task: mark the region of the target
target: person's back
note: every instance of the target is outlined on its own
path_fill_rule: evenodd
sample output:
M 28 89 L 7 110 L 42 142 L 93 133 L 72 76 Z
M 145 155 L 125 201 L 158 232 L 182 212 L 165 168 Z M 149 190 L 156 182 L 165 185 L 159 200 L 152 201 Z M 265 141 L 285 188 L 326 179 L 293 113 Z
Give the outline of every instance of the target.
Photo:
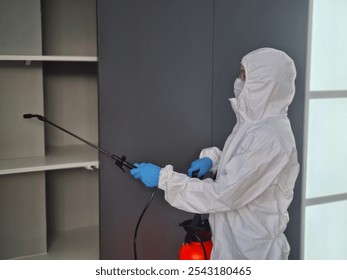
M 248 194 L 246 189 L 239 193 L 230 194 L 233 207 L 232 211 L 212 213 L 209 220 L 214 233 L 212 259 L 287 259 L 290 251 L 289 245 L 283 233 L 289 220 L 287 209 L 293 197 L 293 189 L 299 168 L 297 162 L 297 158 L 294 139 L 291 131 L 289 121 L 285 116 L 278 118 L 270 118 L 264 121 L 239 127 L 235 134 L 230 136 L 234 145 L 227 146 L 232 149 L 233 157 L 249 155 L 242 160 L 243 165 L 228 167 L 239 173 L 236 177 L 238 185 L 242 179 L 244 186 L 251 185 Z M 257 173 L 259 175 L 246 176 L 249 171 Z M 230 152 L 223 149 L 224 154 Z M 242 170 L 246 171 L 242 177 Z M 257 167 L 252 167 L 256 163 Z

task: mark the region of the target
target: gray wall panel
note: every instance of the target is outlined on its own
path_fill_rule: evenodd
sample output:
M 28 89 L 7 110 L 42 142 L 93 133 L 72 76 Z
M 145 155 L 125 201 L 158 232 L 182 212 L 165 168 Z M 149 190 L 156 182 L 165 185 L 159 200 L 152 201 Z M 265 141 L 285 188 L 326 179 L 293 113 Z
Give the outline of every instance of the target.
M 163 166 L 169 163 L 173 165 L 177 171 L 186 172 L 191 161 L 197 157 L 201 148 L 211 144 L 212 56 L 213 2 L 208 0 L 181 0 L 161 1 L 157 0 L 145 1 L 98 1 L 99 25 L 98 41 L 99 45 L 100 133 L 100 145 L 119 155 L 126 154 L 129 160 L 137 162 L 148 161 Z M 101 259 L 133 259 L 132 238 L 136 222 L 150 194 L 149 190 L 115 167 L 112 161 L 101 156 L 100 180 L 101 192 L 100 222 L 101 226 Z M 163 191 L 158 191 L 154 201 L 143 221 L 138 238 L 138 254 L 140 259 L 177 259 L 178 249 L 184 239 L 184 230 L 177 225 L 192 215 L 173 208 L 163 200 Z
M 308 1 L 297 0 L 289 1 L 282 0 L 244 1 L 219 0 L 163 1 L 118 0 L 114 1 L 99 1 L 99 25 L 98 29 L 100 101 L 100 145 L 120 155 L 124 152 L 130 161 L 148 161 L 163 165 L 172 163 L 177 171 L 185 172 L 191 160 L 197 156 L 201 148 L 212 144 L 222 148 L 225 140 L 235 124 L 235 117 L 228 100 L 233 94 L 233 82 L 238 73 L 240 60 L 248 52 L 260 47 L 274 47 L 284 50 L 293 58 L 297 66 L 298 76 L 296 81 L 297 93 L 289 113 L 297 142 L 300 160 L 302 155 L 307 22 Z M 101 233 L 101 258 L 132 259 L 132 236 L 136 221 L 149 196 L 149 191 L 112 165 L 112 161 L 101 156 L 100 182 L 101 190 L 101 209 L 100 213 Z M 139 257 L 153 259 L 175 259 L 185 233 L 176 224 L 190 216 L 169 206 L 163 199 L 163 193 L 159 191 L 146 217 L 139 233 Z M 294 200 L 290 208 L 290 222 L 286 233 L 292 248 L 291 258 L 299 259 L 300 232 L 301 173 L 297 182 Z

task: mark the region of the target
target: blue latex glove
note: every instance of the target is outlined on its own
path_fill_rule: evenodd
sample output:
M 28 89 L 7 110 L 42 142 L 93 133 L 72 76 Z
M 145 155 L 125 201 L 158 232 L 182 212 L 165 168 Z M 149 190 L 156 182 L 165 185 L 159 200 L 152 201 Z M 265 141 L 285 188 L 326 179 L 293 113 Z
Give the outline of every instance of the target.
M 151 188 L 159 186 L 158 185 L 159 181 L 159 177 L 161 169 L 161 168 L 151 163 L 143 163 L 139 164 L 135 163 L 136 168 L 130 170 L 131 176 L 132 174 L 135 179 L 140 179 L 144 185 Z
M 199 171 L 197 175 L 199 178 L 205 175 L 212 167 L 213 163 L 211 159 L 207 157 L 203 157 L 203 158 L 198 159 L 193 162 L 192 162 L 191 166 L 188 170 L 188 176 L 191 177 L 193 176 L 193 172 L 195 171 Z

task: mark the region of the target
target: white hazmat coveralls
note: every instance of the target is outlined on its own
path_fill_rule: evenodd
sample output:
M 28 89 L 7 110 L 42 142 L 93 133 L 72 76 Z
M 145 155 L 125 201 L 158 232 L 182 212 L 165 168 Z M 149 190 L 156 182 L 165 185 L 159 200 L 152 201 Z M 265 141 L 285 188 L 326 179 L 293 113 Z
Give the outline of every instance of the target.
M 158 187 L 165 191 L 165 199 L 173 206 L 179 209 L 194 213 L 209 213 L 209 220 L 212 232 L 213 247 L 210 259 L 288 259 L 290 248 L 286 238 L 283 233 L 289 220 L 287 209 L 293 198 L 293 190 L 299 170 L 295 141 L 287 114 L 288 107 L 294 97 L 296 72 L 294 63 L 284 52 L 268 48 L 262 48 L 247 54 L 242 60 L 246 75 L 246 81 L 243 89 L 237 98 L 231 98 L 230 102 L 237 117 L 237 122 L 226 142 L 222 151 L 215 147 L 202 150 L 200 157 L 209 157 L 213 162 L 212 170 L 217 170 L 217 176 L 215 181 L 209 178 L 201 180 L 174 171 L 170 164 L 161 169 Z

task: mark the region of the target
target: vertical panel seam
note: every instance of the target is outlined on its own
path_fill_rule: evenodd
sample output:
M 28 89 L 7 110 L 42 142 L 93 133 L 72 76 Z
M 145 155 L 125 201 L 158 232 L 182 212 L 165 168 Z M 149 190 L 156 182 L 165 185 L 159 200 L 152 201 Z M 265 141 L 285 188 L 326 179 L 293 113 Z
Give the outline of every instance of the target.
M 214 67 L 215 59 L 214 48 L 215 40 L 214 36 L 215 30 L 215 0 L 212 0 L 212 40 L 211 44 L 212 44 L 211 48 L 212 54 L 212 59 L 211 80 L 212 78 L 211 85 L 211 137 L 210 142 L 211 146 L 213 146 L 214 132 L 213 127 L 214 129 Z

